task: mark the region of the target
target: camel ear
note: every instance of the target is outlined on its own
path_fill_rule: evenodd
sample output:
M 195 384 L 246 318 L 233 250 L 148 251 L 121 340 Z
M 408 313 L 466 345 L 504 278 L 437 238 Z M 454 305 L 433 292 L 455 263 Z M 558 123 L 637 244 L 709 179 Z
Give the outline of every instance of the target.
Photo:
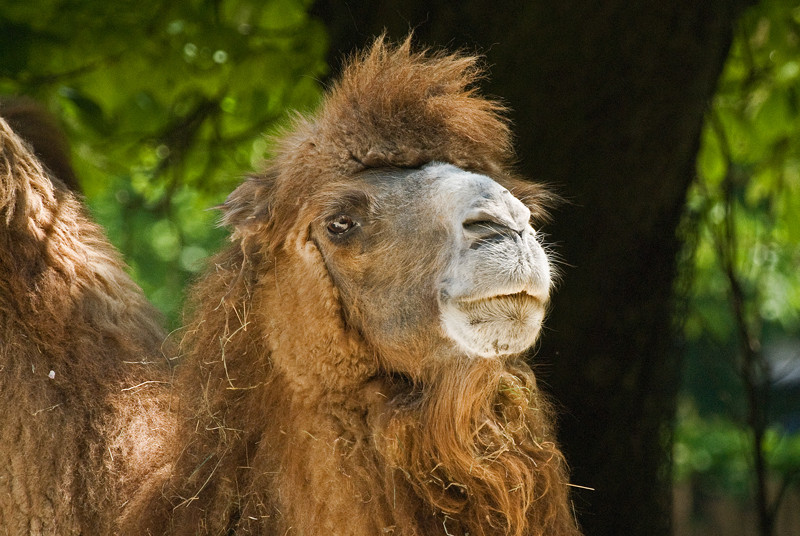
M 223 212 L 222 224 L 234 228 L 234 237 L 238 235 L 247 235 L 269 223 L 272 215 L 272 187 L 274 183 L 274 176 L 250 176 L 232 192 L 220 207 Z

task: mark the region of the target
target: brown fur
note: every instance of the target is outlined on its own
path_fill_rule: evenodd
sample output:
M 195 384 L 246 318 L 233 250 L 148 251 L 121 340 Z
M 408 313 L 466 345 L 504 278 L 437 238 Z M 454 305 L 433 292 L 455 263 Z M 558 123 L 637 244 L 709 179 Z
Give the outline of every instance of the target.
M 369 51 L 353 59 L 314 117 L 299 119 L 279 141 L 279 148 L 263 174 L 244 183 L 227 201 L 225 221 L 234 228 L 231 245 L 214 260 L 210 271 L 194 290 L 191 320 L 184 338 L 176 388 L 182 398 L 180 431 L 173 447 L 178 460 L 166 504 L 131 531 L 176 534 L 441 534 L 578 535 L 570 508 L 564 460 L 553 442 L 552 416 L 537 389 L 532 371 L 522 360 L 462 359 L 409 372 L 392 369 L 392 360 L 359 329 L 358 311 L 342 309 L 340 290 L 333 284 L 318 250 L 309 239 L 309 229 L 326 203 L 364 169 L 390 166 L 411 167 L 437 160 L 489 175 L 530 201 L 534 212 L 541 213 L 542 190 L 513 178 L 510 134 L 500 105 L 478 96 L 473 86 L 480 75 L 475 58 L 437 53 L 412 53 L 408 41 L 394 48 L 379 40 Z M 410 356 L 422 341 L 406 341 Z
M 111 534 L 118 531 L 118 521 L 134 515 L 141 496 L 147 496 L 147 482 L 157 486 L 158 475 L 167 473 L 160 437 L 170 428 L 166 383 L 170 373 L 160 349 L 165 335 L 156 322 L 158 316 L 146 302 L 139 288 L 128 277 L 118 256 L 97 226 L 87 218 L 79 201 L 62 186 L 57 186 L 23 141 L 0 118 L 0 394 L 0 525 L 3 534 Z

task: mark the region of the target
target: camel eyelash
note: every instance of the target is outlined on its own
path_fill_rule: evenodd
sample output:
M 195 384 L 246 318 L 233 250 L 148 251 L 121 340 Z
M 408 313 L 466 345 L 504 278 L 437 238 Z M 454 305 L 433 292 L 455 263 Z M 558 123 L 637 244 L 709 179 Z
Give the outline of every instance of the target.
M 324 202 L 318 219 L 327 222 L 341 215 L 347 215 L 355 219 L 363 219 L 374 215 L 375 204 L 371 196 L 364 192 L 356 191 L 350 191 L 339 195 L 331 196 Z

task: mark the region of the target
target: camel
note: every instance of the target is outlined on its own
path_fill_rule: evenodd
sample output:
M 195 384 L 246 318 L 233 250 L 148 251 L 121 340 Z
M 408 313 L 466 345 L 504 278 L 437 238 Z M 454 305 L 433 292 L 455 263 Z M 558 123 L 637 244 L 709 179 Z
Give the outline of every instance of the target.
M 411 50 L 410 40 L 391 46 L 382 38 L 350 62 L 315 114 L 297 118 L 278 139 L 275 152 L 262 171 L 246 179 L 222 205 L 223 223 L 231 229 L 230 244 L 214 258 L 192 292 L 183 335 L 175 356 L 152 310 L 76 196 L 40 164 L 31 151 L 0 119 L 0 407 L 3 462 L 0 472 L 0 524 L 9 534 L 242 535 L 579 535 L 569 500 L 567 466 L 554 440 L 553 415 L 524 356 L 538 338 L 552 285 L 552 268 L 532 222 L 541 221 L 550 197 L 546 190 L 515 175 L 510 131 L 502 105 L 480 96 L 474 86 L 482 75 L 475 56 Z
M 577 535 L 564 460 L 554 441 L 553 418 L 523 353 L 537 340 L 551 288 L 551 265 L 530 221 L 542 218 L 550 196 L 542 187 L 522 180 L 514 173 L 510 130 L 501 105 L 480 96 L 474 86 L 482 74 L 475 57 L 411 49 L 410 40 L 393 46 L 381 38 L 368 50 L 351 60 L 314 115 L 299 118 L 277 139 L 274 157 L 236 189 L 222 206 L 224 224 L 231 228 L 230 245 L 215 257 L 193 292 L 175 383 L 181 402 L 173 476 L 136 532 L 180 534 L 515 535 Z
M 174 429 L 169 387 L 170 368 L 162 351 L 165 335 L 155 319 L 159 317 L 124 270 L 123 262 L 97 226 L 89 220 L 79 199 L 34 156 L 32 149 L 0 118 L 0 394 L 0 533 L 12 535 L 119 534 L 122 524 L 152 492 L 147 486 L 158 488 L 160 475 L 168 476 L 170 463 L 161 436 Z M 69 162 L 65 155 L 54 154 L 58 147 L 50 145 L 48 162 Z M 72 177 L 71 168 L 59 167 L 58 174 Z M 24 109 L 13 116 L 24 123 Z M 42 143 L 53 137 L 32 137 Z

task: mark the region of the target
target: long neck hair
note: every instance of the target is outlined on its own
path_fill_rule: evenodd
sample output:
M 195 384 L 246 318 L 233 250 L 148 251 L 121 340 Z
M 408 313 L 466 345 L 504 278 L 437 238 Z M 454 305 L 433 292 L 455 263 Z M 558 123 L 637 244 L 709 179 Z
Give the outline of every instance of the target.
M 401 472 L 418 496 L 431 506 L 449 534 L 579 535 L 569 507 L 566 469 L 563 457 L 554 442 L 549 406 L 538 391 L 532 370 L 520 360 L 505 364 L 497 360 L 481 359 L 466 361 L 442 372 L 436 381 L 422 387 L 417 396 L 397 397 L 378 440 L 378 446 L 385 459 L 388 472 Z

